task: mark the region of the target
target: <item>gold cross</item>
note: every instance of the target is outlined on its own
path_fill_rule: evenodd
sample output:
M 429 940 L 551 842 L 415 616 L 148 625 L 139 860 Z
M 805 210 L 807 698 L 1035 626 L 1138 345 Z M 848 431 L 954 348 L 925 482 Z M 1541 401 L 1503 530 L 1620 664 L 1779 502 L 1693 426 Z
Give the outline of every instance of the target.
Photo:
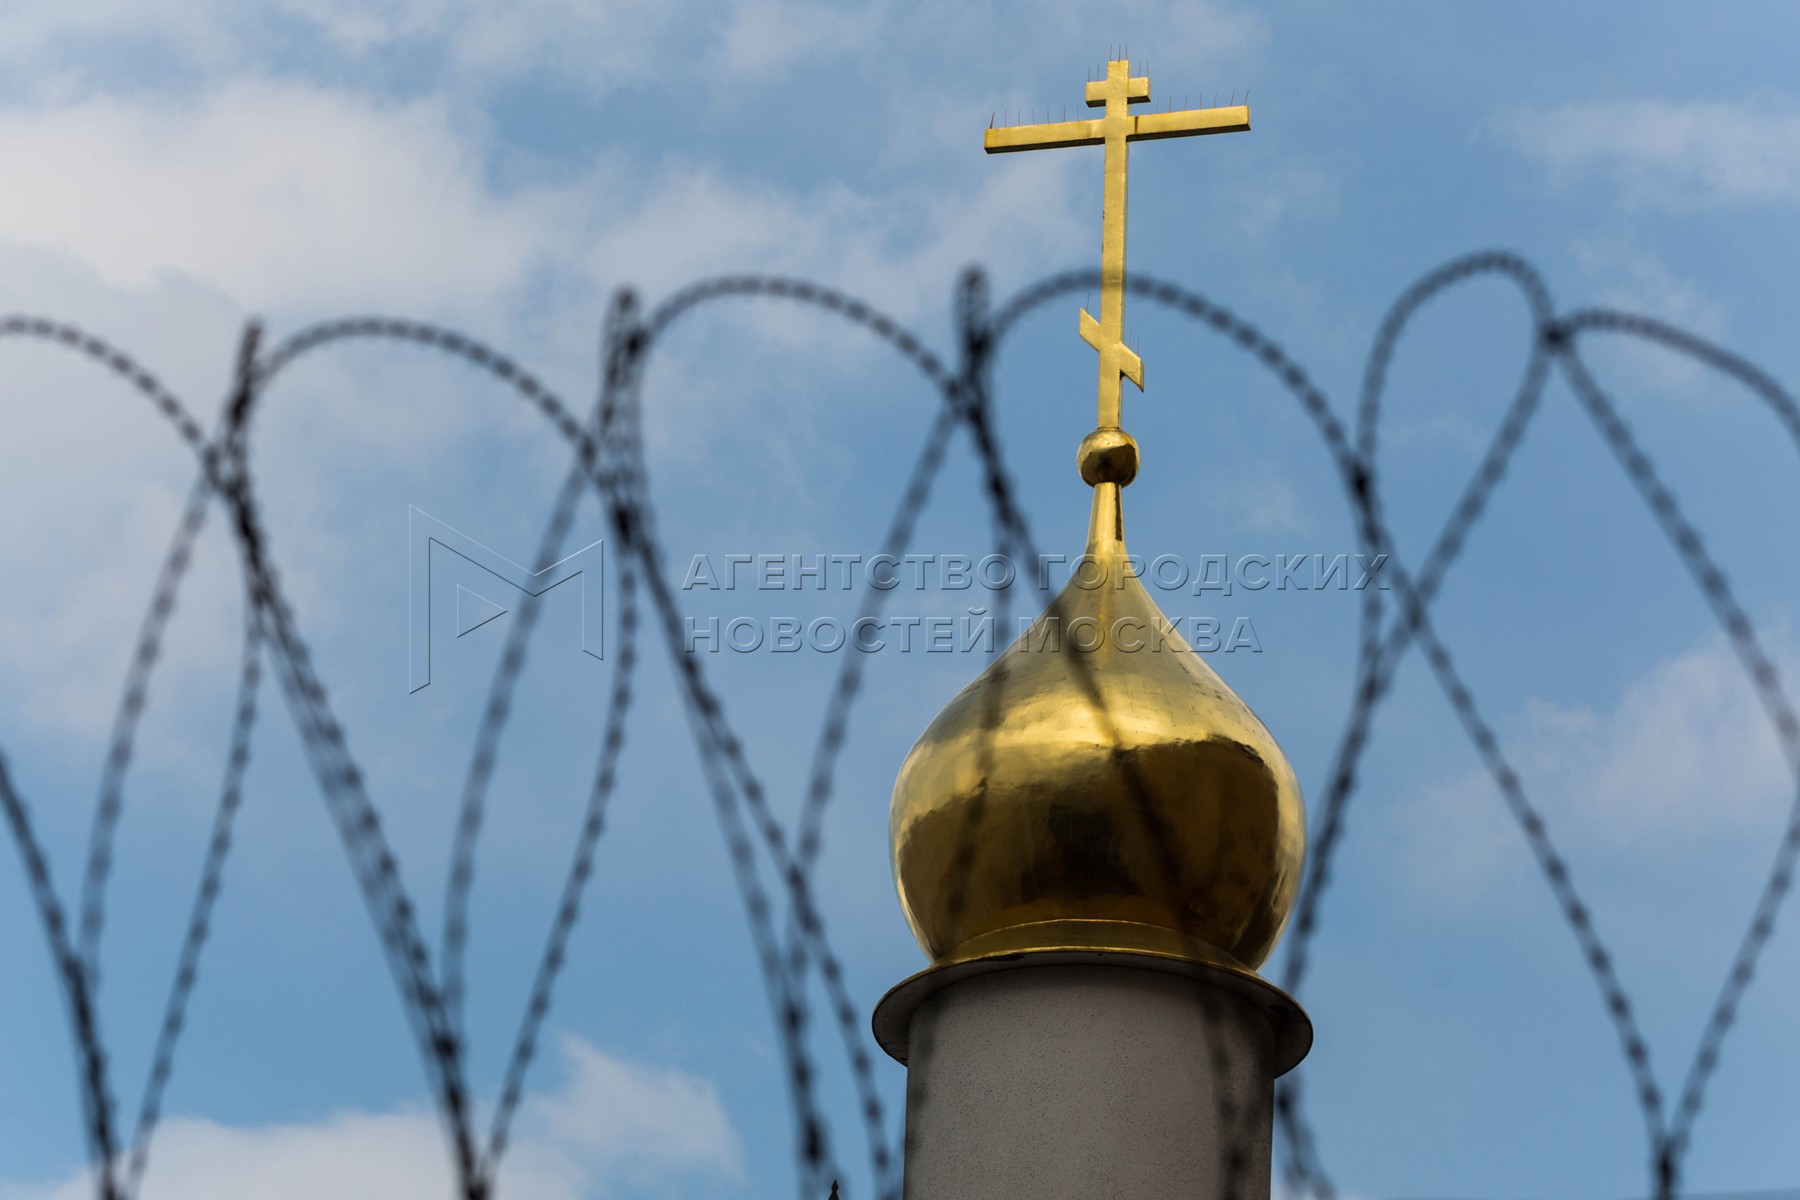
M 1127 148 L 1130 141 L 1248 131 L 1251 117 L 1246 105 L 1131 115 L 1127 105 L 1149 101 L 1150 88 L 1148 76 L 1132 77 L 1127 59 L 1108 62 L 1105 79 L 1086 84 L 1086 105 L 1106 109 L 1102 118 L 987 129 L 985 151 L 997 153 L 1066 146 L 1105 145 L 1105 185 L 1103 211 L 1101 317 L 1097 321 L 1084 308 L 1080 314 L 1080 335 L 1099 352 L 1098 423 L 1102 429 L 1120 427 L 1122 376 L 1143 389 L 1143 361 L 1123 343 L 1127 171 Z

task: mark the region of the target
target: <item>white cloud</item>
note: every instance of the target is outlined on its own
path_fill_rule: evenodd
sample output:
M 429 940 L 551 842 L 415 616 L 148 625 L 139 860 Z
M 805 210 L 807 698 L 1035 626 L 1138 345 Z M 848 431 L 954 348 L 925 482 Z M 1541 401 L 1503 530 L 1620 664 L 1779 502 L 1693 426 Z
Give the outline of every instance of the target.
M 695 1179 L 716 1195 L 719 1182 L 742 1178 L 740 1142 L 710 1083 L 678 1070 L 646 1068 L 607 1056 L 579 1039 L 566 1038 L 561 1049 L 568 1080 L 560 1090 L 530 1098 L 521 1113 L 519 1135 L 503 1164 L 498 1195 L 506 1200 L 580 1200 L 585 1197 L 635 1196 Z M 317 1121 L 258 1127 L 235 1127 L 183 1116 L 166 1121 L 153 1145 L 142 1200 L 302 1200 L 442 1200 L 456 1193 L 445 1140 L 436 1116 L 418 1110 L 389 1113 L 342 1113 Z M 48 1185 L 0 1182 L 0 1200 L 86 1200 L 94 1194 L 86 1171 Z
M 960 268 L 978 260 L 997 273 L 1041 270 L 1045 260 L 1060 261 L 1076 235 L 1076 221 L 1061 184 L 1071 159 L 1040 155 L 1035 161 L 984 174 L 971 188 L 930 195 L 907 189 L 877 200 L 836 183 L 803 195 L 760 183 L 732 179 L 708 168 L 679 165 L 645 181 L 646 201 L 603 231 L 593 244 L 590 261 L 593 274 L 642 283 L 660 292 L 720 270 L 767 270 L 839 284 L 907 315 L 945 306 Z
M 25 0 L 0 8 L 0 60 L 21 69 L 42 71 L 58 50 L 73 41 L 108 38 L 121 39 L 144 35 L 183 46 L 191 55 L 213 59 L 225 58 L 235 41 L 215 6 L 176 0 L 92 0 L 79 4 L 63 4 L 48 0 Z
M 1674 272 L 1661 257 L 1621 231 L 1613 230 L 1570 240 L 1573 257 L 1584 283 L 1583 291 L 1596 305 L 1659 318 L 1723 343 L 1729 326 L 1724 307 L 1698 285 Z M 1704 386 L 1715 381 L 1708 369 L 1686 357 L 1635 339 L 1592 339 L 1584 345 L 1590 354 L 1597 348 L 1627 369 L 1635 386 L 1642 391 L 1679 395 L 1698 403 L 1724 404 L 1715 387 Z
M 279 0 L 268 7 L 302 19 L 339 47 L 352 52 L 361 52 L 407 41 L 415 41 L 442 35 L 458 17 L 479 16 L 479 10 L 466 5 L 443 3 L 439 0 Z
M 1279 474 L 1273 464 L 1259 464 L 1261 469 L 1243 471 L 1205 486 L 1208 507 L 1219 511 L 1223 517 L 1258 534 L 1283 534 L 1306 531 L 1310 525 L 1304 502 L 1291 484 Z
M 8 435 L 0 445 L 0 567 L 12 584 L 0 613 L 0 671 L 12 682 L 0 707 L 7 728 L 34 736 L 71 732 L 97 739 L 109 723 L 137 629 L 196 465 L 192 454 L 139 394 L 62 348 L 9 337 L 0 343 Z M 227 377 L 237 311 L 215 293 L 172 278 L 136 295 L 121 293 L 66 256 L 0 243 L 0 310 L 74 318 L 101 336 L 121 342 L 210 422 Z M 175 640 L 161 681 L 185 694 L 230 688 L 238 628 L 235 567 L 212 540 L 197 559 L 175 620 Z
M 1678 851 L 1711 834 L 1766 828 L 1769 817 L 1782 811 L 1795 789 L 1769 722 L 1735 656 L 1721 643 L 1671 659 L 1628 687 L 1610 714 L 1550 705 L 1535 706 L 1527 715 L 1536 733 L 1534 754 L 1547 768 L 1573 772 L 1562 791 L 1583 799 L 1593 815 L 1593 835 L 1627 845 Z M 1790 654 L 1785 675 L 1792 682 L 1800 663 Z
M 1786 98 L 1764 98 L 1753 101 L 1703 100 L 1680 102 L 1656 99 L 1610 100 L 1565 105 L 1551 110 L 1508 113 L 1495 122 L 1502 136 L 1561 183 L 1600 176 L 1631 203 L 1664 208 L 1709 204 L 1792 203 L 1800 200 L 1800 105 Z
M 471 0 L 269 0 L 252 6 L 229 0 L 13 0 L 0 11 L 0 60 L 13 68 L 10 86 L 44 85 L 66 94 L 109 85 L 106 74 L 92 69 L 96 51 L 128 43 L 143 51 L 157 50 L 189 73 L 224 75 L 291 64 L 295 49 L 310 38 L 350 61 L 392 50 L 410 51 L 462 83 L 552 78 L 594 96 L 646 81 L 666 84 L 674 77 L 727 81 L 766 80 L 851 57 L 892 65 L 898 48 L 928 48 L 987 64 L 997 44 L 1025 57 L 1056 54 L 1081 43 L 1100 49 L 1132 30 L 1156 29 L 1155 44 L 1138 43 L 1138 54 L 1199 66 L 1244 61 L 1267 42 L 1266 26 L 1254 12 L 1214 3 L 1163 4 L 1160 0 L 1119 0 L 1101 16 L 1075 8 L 1045 8 L 1023 22 L 1008 5 L 937 2 L 866 4 L 849 16 L 842 7 L 802 0 L 732 0 L 704 5 L 663 0 L 517 0 L 502 6 Z
M 518 306 L 519 290 L 549 274 L 563 282 L 565 302 L 597 313 L 597 289 L 627 280 L 663 289 L 713 271 L 751 269 L 812 272 L 912 303 L 928 290 L 940 303 L 959 267 L 979 257 L 1000 269 L 1035 265 L 1073 242 L 1074 218 L 1065 200 L 1069 158 L 1053 156 L 981 172 L 959 187 L 915 183 L 868 195 L 840 182 L 798 189 L 673 158 L 652 167 L 614 156 L 568 182 L 508 189 L 495 184 L 488 169 L 495 149 L 482 121 L 459 114 L 444 97 L 397 102 L 305 83 L 243 78 L 190 97 L 101 97 L 48 106 L 0 108 L 0 157 L 33 164 L 0 192 L 0 225 L 11 243 L 65 252 L 121 290 L 142 291 L 169 277 L 191 277 L 256 311 L 314 311 L 338 305 L 456 314 Z
M 392 104 L 300 84 L 240 80 L 193 100 L 100 98 L 43 110 L 16 108 L 0 111 L 0 156 L 34 166 L 16 174 L 0 197 L 0 224 L 12 242 L 64 250 L 120 289 L 143 290 L 168 275 L 192 275 L 248 306 L 286 309 L 357 301 L 364 305 L 466 309 L 471 296 L 486 301 L 519 285 L 547 251 L 546 232 L 567 229 L 571 195 L 545 190 L 496 195 L 483 183 L 482 142 L 456 126 L 442 100 Z
M 93 68 L 107 49 L 128 43 L 150 60 L 161 55 L 189 78 L 226 77 L 288 61 L 308 34 L 351 65 L 364 56 L 395 50 L 421 52 L 450 74 L 482 82 L 547 73 L 595 95 L 655 76 L 666 63 L 670 40 L 682 30 L 682 7 L 650 0 L 611 0 L 587 4 L 574 0 L 518 0 L 503 6 L 464 0 L 282 0 L 249 6 L 230 0 L 86 0 L 78 5 L 51 0 L 19 0 L 0 9 L 0 61 L 13 68 L 8 83 L 44 94 L 78 95 L 112 87 L 107 73 Z
M 1227 206 L 1226 219 L 1233 222 L 1244 238 L 1254 243 L 1264 243 L 1294 220 L 1314 219 L 1334 215 L 1340 201 L 1340 181 L 1338 176 L 1320 161 L 1311 161 L 1289 151 L 1281 157 L 1261 159 L 1256 166 L 1257 193 L 1253 202 Z
M 769 78 L 806 62 L 865 46 L 873 39 L 881 17 L 858 9 L 767 0 L 763 3 L 742 5 L 731 13 L 723 30 L 720 48 L 722 63 L 735 75 Z
M 1622 233 L 1610 232 L 1571 240 L 1575 262 L 1588 286 L 1583 289 L 1595 304 L 1651 315 L 1716 337 L 1726 324 L 1722 308 L 1696 285 L 1680 277 L 1657 255 Z M 1659 354 L 1657 361 L 1666 367 L 1673 364 L 1668 356 Z
M 1022 275 L 1070 242 L 1075 220 L 1060 185 L 1072 164 L 1052 157 L 976 174 L 965 187 L 920 184 L 867 195 L 842 182 L 798 188 L 673 158 L 640 170 L 610 159 L 560 183 L 508 190 L 492 179 L 489 132 L 442 97 L 403 103 L 309 83 L 242 78 L 186 96 L 99 97 L 42 106 L 0 106 L 0 158 L 33 164 L 0 190 L 0 307 L 73 319 L 141 355 L 208 419 L 224 386 L 236 325 L 247 311 L 272 315 L 277 328 L 343 310 L 393 311 L 465 325 L 507 344 L 529 329 L 528 365 L 583 394 L 591 382 L 591 344 L 604 289 L 631 280 L 655 296 L 697 277 L 727 270 L 769 270 L 836 281 L 915 322 L 942 316 L 956 272 L 973 259 Z M 18 593 L 0 620 L 0 662 L 30 700 L 31 726 L 97 734 L 109 719 L 137 619 L 192 468 L 190 456 L 117 384 L 64 354 L 6 346 L 15 435 L 0 448 L 1 564 L 10 579 L 56 579 L 55 587 Z M 387 399 L 378 367 L 341 368 L 308 366 L 307 420 L 294 438 L 257 446 L 258 464 L 300 463 L 313 494 L 329 497 L 332 467 L 378 442 L 392 472 L 444 458 L 495 400 L 470 400 L 467 380 L 450 380 L 421 423 L 418 397 Z M 728 429 L 715 403 L 748 404 L 737 368 L 708 355 L 660 364 L 657 379 L 691 378 L 651 431 L 678 427 L 687 453 L 710 453 L 707 431 Z M 881 353 L 866 339 L 789 307 L 749 311 L 765 339 L 807 345 L 806 364 Z M 228 685 L 237 626 L 227 557 L 199 623 L 217 636 L 190 666 Z M 516 436 L 560 468 L 562 452 L 523 417 Z M 327 543 L 369 534 L 321 519 L 295 524 Z M 316 619 L 319 589 L 290 570 L 297 602 Z M 532 309 L 533 285 L 548 280 L 549 312 Z M 290 513 L 305 496 L 273 496 Z
M 1692 855 L 1704 843 L 1768 837 L 1792 802 L 1795 787 L 1767 717 L 1734 654 L 1721 640 L 1664 661 L 1625 687 L 1609 710 L 1536 701 L 1529 703 L 1504 741 L 1508 755 L 1560 846 L 1592 855 L 1616 853 L 1631 861 Z M 1475 770 L 1430 785 L 1394 815 L 1409 843 L 1421 887 L 1433 892 L 1466 896 L 1479 892 L 1507 870 L 1530 870 L 1522 839 L 1485 771 Z M 1792 692 L 1800 677 L 1800 654 L 1784 651 L 1779 655 L 1782 678 Z
M 609 1057 L 578 1038 L 566 1037 L 561 1048 L 571 1076 L 562 1091 L 532 1100 L 525 1115 L 540 1145 L 551 1146 L 580 1165 L 590 1180 L 621 1174 L 631 1177 L 697 1167 L 731 1179 L 742 1173 L 738 1138 L 710 1082 L 679 1071 L 650 1069 Z

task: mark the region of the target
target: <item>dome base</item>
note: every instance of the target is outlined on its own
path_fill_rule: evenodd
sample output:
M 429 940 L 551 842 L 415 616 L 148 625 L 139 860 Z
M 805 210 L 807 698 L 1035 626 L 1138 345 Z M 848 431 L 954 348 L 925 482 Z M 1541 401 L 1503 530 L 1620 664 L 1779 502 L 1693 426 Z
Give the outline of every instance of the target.
M 1041 944 L 1031 949 L 963 956 L 938 963 L 895 985 L 876 1006 L 871 1027 L 880 1047 L 899 1063 L 907 1063 L 913 1014 L 929 996 L 970 976 L 1041 966 L 1089 965 L 1134 968 L 1179 975 L 1211 984 L 1251 1003 L 1265 1016 L 1273 1032 L 1275 1076 L 1285 1074 L 1305 1058 L 1313 1043 L 1313 1028 L 1309 1017 L 1291 995 L 1246 968 L 1222 962 L 1198 961 L 1188 955 L 1078 944 L 1049 948 Z M 1122 922 L 1059 921 L 1039 923 L 1044 926 L 1129 925 Z M 1096 930 L 1074 930 L 1077 934 L 1100 933 Z M 972 947 L 985 939 L 978 937 L 967 944 Z
M 1058 918 L 1010 926 L 972 937 L 943 956 L 939 965 L 976 959 L 1028 953 L 1046 949 L 1067 950 L 1081 949 L 1119 953 L 1135 953 L 1183 959 L 1242 973 L 1253 973 L 1251 968 L 1230 954 L 1200 939 L 1161 926 L 1135 921 L 1092 918 Z

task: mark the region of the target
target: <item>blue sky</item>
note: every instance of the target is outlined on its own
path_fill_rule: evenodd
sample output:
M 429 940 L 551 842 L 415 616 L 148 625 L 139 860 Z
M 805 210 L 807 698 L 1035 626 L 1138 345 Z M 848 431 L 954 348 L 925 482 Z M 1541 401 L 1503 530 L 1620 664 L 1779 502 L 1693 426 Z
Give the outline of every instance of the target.
M 1133 159 L 1131 264 L 1227 302 L 1294 352 L 1346 412 L 1374 326 L 1405 284 L 1453 254 L 1502 246 L 1534 259 L 1562 307 L 1609 303 L 1686 324 L 1795 380 L 1800 120 L 1790 61 L 1800 19 L 1785 7 L 1135 4 L 1096 6 L 431 3 L 14 0 L 0 19 L 0 308 L 70 319 L 134 351 L 203 413 L 221 396 L 241 321 L 259 314 L 277 336 L 347 310 L 451 322 L 508 349 L 576 401 L 591 395 L 597 329 L 608 292 L 629 282 L 653 299 L 705 274 L 758 269 L 811 277 L 868 297 L 948 351 L 955 274 L 980 261 L 1002 295 L 1043 273 L 1096 262 L 1100 163 L 1090 151 L 985 158 L 978 143 L 991 112 L 1074 105 L 1086 72 L 1122 43 L 1176 103 L 1251 90 L 1254 133 L 1141 147 Z M 1673 1087 L 1735 946 L 1791 797 L 1774 740 L 1700 598 L 1560 384 L 1444 594 L 1439 626 L 1566 849 Z M 1645 1139 L 1602 1008 L 1524 847 L 1428 676 L 1411 660 L 1377 731 L 1304 1001 L 1319 1029 L 1305 1078 L 1325 1160 L 1343 1189 L 1368 1196 L 1629 1196 L 1645 1189 Z M 650 653 L 607 839 L 506 1182 L 520 1198 L 792 1195 L 791 1133 L 768 1010 L 665 656 Z M 407 512 L 414 505 L 515 560 L 527 558 L 567 457 L 541 420 L 499 390 L 406 349 L 362 346 L 319 354 L 270 396 L 254 452 L 282 573 L 432 931 L 436 928 L 458 780 L 507 618 L 436 645 L 431 687 L 407 694 Z M 267 698 L 249 797 L 146 1195 L 444 1196 L 445 1160 L 397 998 L 283 708 Z M 141 402 L 49 347 L 3 348 L 8 437 L 0 440 L 0 742 L 34 807 L 65 890 L 73 879 L 133 630 L 190 477 L 184 451 Z M 663 345 L 646 386 L 652 483 L 671 555 L 874 553 L 935 400 L 887 353 L 800 310 L 741 305 L 698 314 Z M 1128 319 L 1150 386 L 1126 404 L 1145 464 L 1126 501 L 1132 547 L 1146 555 L 1345 554 L 1358 548 L 1327 459 L 1293 403 L 1226 345 L 1139 304 Z M 231 545 L 211 527 L 176 621 L 132 780 L 106 939 L 102 1010 L 124 1096 L 138 1091 L 221 771 L 239 624 Z M 577 602 L 552 596 L 501 768 L 477 886 L 470 1011 L 474 1079 L 491 1095 L 576 823 L 611 668 L 579 653 Z M 1595 344 L 1592 357 L 1793 679 L 1798 565 L 1784 551 L 1800 475 L 1769 417 L 1746 396 L 1649 351 Z M 1415 559 L 1436 531 L 1515 383 L 1529 330 L 1517 296 L 1483 282 L 1425 314 L 1407 337 L 1393 376 L 1382 459 L 1398 542 Z M 829 819 L 817 885 L 859 1006 L 920 966 L 885 870 L 886 797 L 902 755 L 980 656 L 877 654 Z M 81 1130 L 62 1013 L 20 871 L 0 864 L 0 1198 L 79 1195 Z M 1350 687 L 1356 600 L 1352 592 L 1158 593 L 1171 616 L 1251 620 L 1262 649 L 1212 656 L 1318 791 Z M 1697 1191 L 1795 1186 L 1800 958 L 1792 913 L 1777 932 L 1698 1127 L 1687 1181 Z M 1091 423 L 1092 359 L 1062 301 L 1024 323 L 1000 360 L 998 426 L 1041 546 L 1073 554 L 1086 525 L 1072 449 Z M 720 652 L 707 663 L 778 805 L 794 811 L 835 656 Z M 920 552 L 985 554 L 988 529 L 971 457 L 958 446 L 914 544 Z M 854 593 L 686 594 L 696 617 L 852 615 Z M 841 1070 L 827 1075 L 839 1157 L 859 1180 L 863 1150 Z M 966 593 L 897 592 L 896 612 L 961 614 Z M 879 1078 L 897 1111 L 903 1072 L 883 1059 Z M 573 544 L 603 536 L 590 504 Z

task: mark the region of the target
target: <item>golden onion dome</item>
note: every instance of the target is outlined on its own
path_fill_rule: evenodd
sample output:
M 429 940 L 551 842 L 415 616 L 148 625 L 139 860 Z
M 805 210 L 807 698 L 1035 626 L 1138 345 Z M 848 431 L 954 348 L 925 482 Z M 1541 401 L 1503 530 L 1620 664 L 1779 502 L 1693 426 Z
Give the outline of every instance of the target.
M 1252 972 L 1271 953 L 1291 910 L 1302 870 L 1305 832 L 1303 801 L 1291 766 L 1262 722 L 1166 621 L 1125 557 L 1119 491 L 1136 473 L 1137 447 L 1129 436 L 1112 427 L 1091 433 L 1081 448 L 1082 475 L 1095 489 L 1086 558 L 1043 615 L 939 714 L 908 754 L 894 786 L 890 816 L 891 863 L 906 919 L 933 965 L 1039 951 L 1113 949 Z

